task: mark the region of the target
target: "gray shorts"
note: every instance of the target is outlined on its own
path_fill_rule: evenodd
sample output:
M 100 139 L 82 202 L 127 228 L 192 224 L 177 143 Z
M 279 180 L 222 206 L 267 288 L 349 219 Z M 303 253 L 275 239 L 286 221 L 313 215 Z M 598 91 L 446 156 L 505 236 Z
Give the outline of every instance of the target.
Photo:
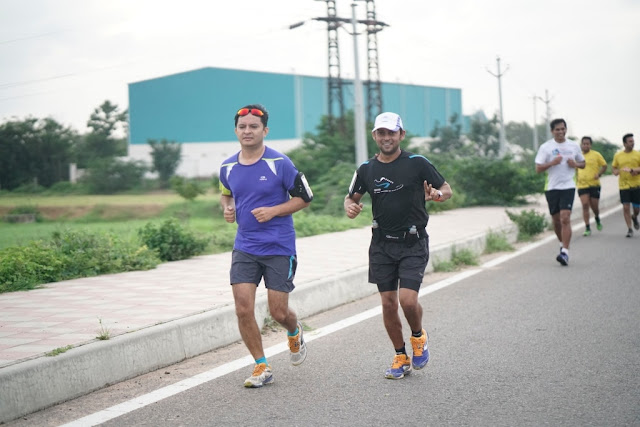
M 425 236 L 417 241 L 413 246 L 409 247 L 403 242 L 396 242 L 372 239 L 369 251 L 369 282 L 377 284 L 379 292 L 398 290 L 398 286 L 402 288 L 407 288 L 419 291 L 429 259 L 429 237 Z
M 297 266 L 297 258 L 295 255 L 289 256 L 278 255 L 270 256 L 257 256 L 233 249 L 232 256 L 232 262 L 230 272 L 230 282 L 232 285 L 238 283 L 252 283 L 258 286 L 262 278 L 264 278 L 265 288 L 290 293 L 294 288 L 293 282 Z

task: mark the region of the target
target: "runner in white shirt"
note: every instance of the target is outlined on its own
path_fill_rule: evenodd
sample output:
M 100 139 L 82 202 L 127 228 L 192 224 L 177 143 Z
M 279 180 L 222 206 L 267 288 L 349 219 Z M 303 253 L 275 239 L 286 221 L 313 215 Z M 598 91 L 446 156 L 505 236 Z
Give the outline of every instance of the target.
M 572 234 L 570 216 L 575 194 L 575 168 L 585 168 L 585 159 L 578 144 L 571 140 L 566 139 L 567 126 L 564 119 L 555 119 L 549 124 L 554 138 L 541 145 L 535 158 L 536 172 L 547 172 L 547 180 L 545 186 L 545 194 L 556 235 L 561 245 L 561 249 L 556 259 L 562 266 L 567 266 L 569 261 L 569 247 Z

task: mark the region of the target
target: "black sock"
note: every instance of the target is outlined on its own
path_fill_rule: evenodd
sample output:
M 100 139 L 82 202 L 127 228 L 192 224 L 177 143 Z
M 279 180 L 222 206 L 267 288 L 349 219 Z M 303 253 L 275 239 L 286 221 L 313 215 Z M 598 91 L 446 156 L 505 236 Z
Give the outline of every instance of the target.
M 418 331 L 419 332 L 412 331 L 412 336 L 418 338 L 420 338 L 422 335 L 422 330 Z
M 401 348 L 397 349 L 395 349 L 396 353 L 396 355 L 400 355 L 402 354 L 406 355 L 407 354 L 406 351 L 405 346 L 404 344 Z
M 600 221 L 600 220 L 599 216 L 595 216 L 595 220 L 598 224 Z
M 589 230 L 590 232 L 590 225 L 586 225 L 586 230 Z

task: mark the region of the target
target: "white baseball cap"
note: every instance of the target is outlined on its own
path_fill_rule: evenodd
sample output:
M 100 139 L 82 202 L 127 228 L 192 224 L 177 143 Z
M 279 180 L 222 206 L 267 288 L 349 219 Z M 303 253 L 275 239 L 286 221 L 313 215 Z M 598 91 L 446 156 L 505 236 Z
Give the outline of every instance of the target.
M 372 131 L 373 132 L 380 128 L 385 128 L 394 132 L 403 129 L 403 124 L 402 120 L 398 114 L 390 112 L 385 112 L 378 115 L 375 120 L 374 127 Z

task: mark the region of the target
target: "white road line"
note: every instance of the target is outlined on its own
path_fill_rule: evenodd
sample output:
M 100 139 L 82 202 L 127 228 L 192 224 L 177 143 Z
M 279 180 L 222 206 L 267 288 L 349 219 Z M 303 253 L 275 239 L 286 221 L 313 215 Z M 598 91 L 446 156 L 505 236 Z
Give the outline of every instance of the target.
M 255 363 L 251 356 L 246 356 L 189 378 L 103 410 L 60 426 L 61 427 L 80 427 L 95 426 L 190 389 Z M 422 297 L 457 283 L 474 275 L 512 259 L 556 239 L 556 235 L 551 235 L 541 240 L 523 247 L 517 251 L 494 259 L 474 269 L 465 271 L 421 289 L 418 296 Z M 316 330 L 305 333 L 305 340 L 309 342 L 336 332 L 364 321 L 381 314 L 381 306 L 376 307 Z M 282 343 L 265 349 L 265 356 L 270 357 L 288 351 L 287 343 Z M 619 206 L 602 214 L 599 217 L 605 217 L 619 210 Z M 580 222 L 572 227 L 573 231 L 583 228 L 584 224 Z

